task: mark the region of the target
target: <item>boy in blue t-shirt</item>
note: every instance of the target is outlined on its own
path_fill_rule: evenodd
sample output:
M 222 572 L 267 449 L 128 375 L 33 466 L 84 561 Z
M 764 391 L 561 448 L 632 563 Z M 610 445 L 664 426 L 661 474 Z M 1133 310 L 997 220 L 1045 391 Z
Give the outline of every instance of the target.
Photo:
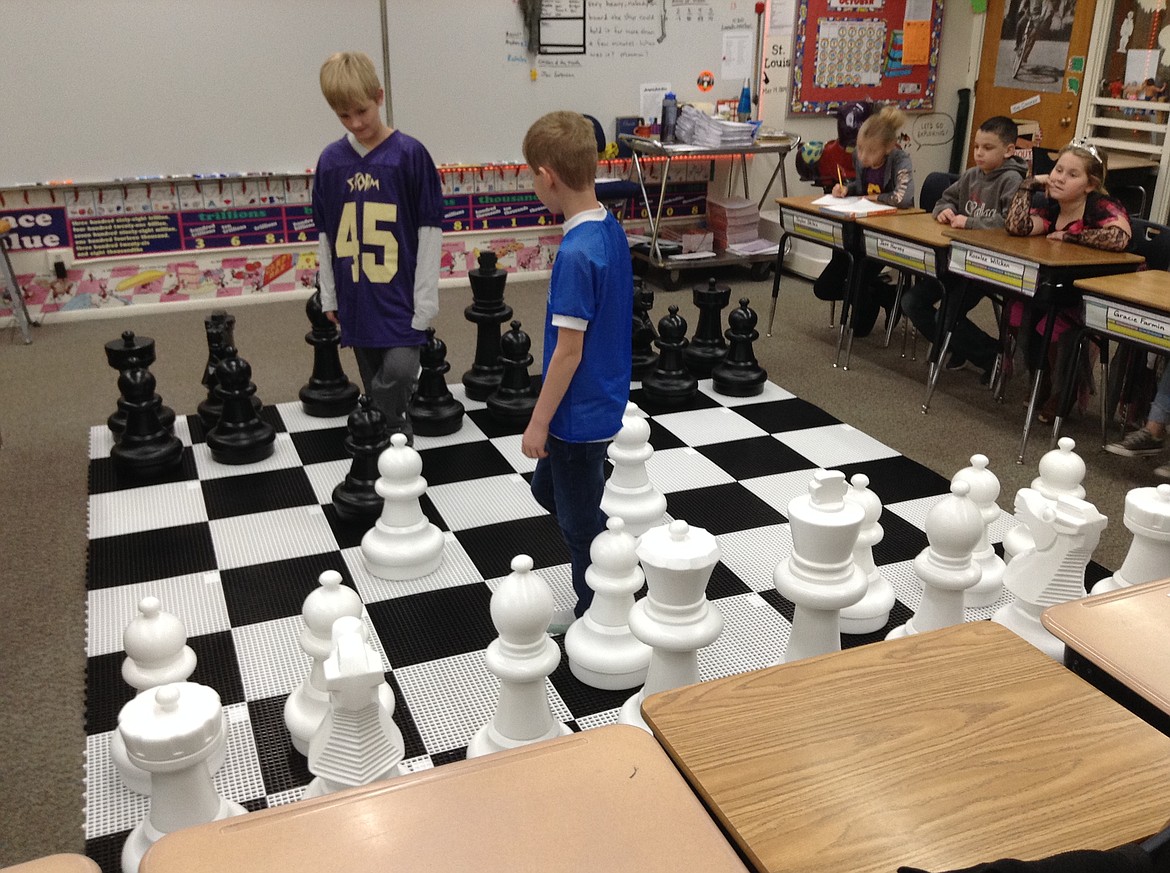
M 328 57 L 320 71 L 321 90 L 348 133 L 325 148 L 318 162 L 313 183 L 312 210 L 319 237 L 319 281 L 323 311 L 341 330 L 341 344 L 353 347 L 365 393 L 386 418 L 392 432 L 403 432 L 413 442 L 408 410 L 418 373 L 421 347 L 426 343 L 425 331 L 438 311 L 438 281 L 442 242 L 442 200 L 440 180 L 432 159 L 420 142 L 384 124 L 380 110 L 384 97 L 372 60 L 362 53 L 342 52 Z
M 597 200 L 594 189 L 597 158 L 596 138 L 591 123 L 580 114 L 565 111 L 549 113 L 536 121 L 524 137 L 523 154 L 533 172 L 535 193 L 550 212 L 564 216 L 563 237 L 552 271 L 548 294 L 543 351 L 543 386 L 522 440 L 523 455 L 538 460 L 531 487 L 534 496 L 557 520 L 570 554 L 573 586 L 578 599 L 574 609 L 555 613 L 549 632 L 562 632 L 589 607 L 594 593 L 584 581 L 592 540 L 605 529 L 606 517 L 600 507 L 605 482 L 604 465 L 608 443 L 617 432 L 628 400 L 631 375 L 631 347 L 633 280 L 629 247 L 622 227 Z

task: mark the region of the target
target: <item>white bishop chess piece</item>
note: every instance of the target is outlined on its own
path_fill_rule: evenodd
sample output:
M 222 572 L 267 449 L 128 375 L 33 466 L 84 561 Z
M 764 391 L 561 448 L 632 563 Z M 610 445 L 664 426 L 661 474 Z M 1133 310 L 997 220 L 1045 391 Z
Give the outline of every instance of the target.
M 977 454 L 971 457 L 969 466 L 957 472 L 951 481 L 965 481 L 970 489 L 968 495 L 979 508 L 985 526 L 973 554 L 982 571 L 981 579 L 964 593 L 964 606 L 968 608 L 990 606 L 998 600 L 1003 591 L 1004 561 L 996 553 L 990 543 L 988 531 L 990 525 L 999 519 L 1001 513 L 997 501 L 1000 491 L 999 478 L 988 468 L 989 460 L 985 455 Z
M 1085 462 L 1075 451 L 1075 441 L 1067 436 L 1058 440 L 1058 447 L 1044 454 L 1038 464 L 1039 474 L 1031 483 L 1031 488 L 1054 504 L 1058 497 L 1068 497 L 1083 500 L 1087 494 L 1082 484 L 1086 471 Z M 1005 563 L 1010 563 L 1016 555 L 1032 546 L 1028 525 L 1021 524 L 1008 531 L 1003 541 Z
M 774 572 L 774 584 L 778 593 L 796 605 L 790 637 L 783 661 L 788 662 L 841 650 L 839 615 L 841 610 L 861 600 L 867 589 L 866 575 L 853 559 L 854 549 L 866 514 L 859 503 L 846 500 L 847 485 L 843 472 L 816 470 L 809 485 L 807 494 L 792 499 L 787 507 L 793 544 L 790 556 L 779 562 Z
M 600 508 L 609 517 L 620 517 L 625 523 L 625 531 L 636 538 L 652 527 L 664 522 L 667 503 L 665 496 L 650 482 L 646 466 L 654 451 L 649 442 L 650 427 L 645 415 L 636 404 L 629 402 L 623 415 L 621 428 L 606 452 L 614 467 L 604 487 Z
M 226 745 L 225 720 L 219 696 L 212 688 L 189 682 L 176 682 L 145 691 L 126 704 L 118 715 L 118 731 L 123 737 L 130 760 L 151 775 L 151 800 L 148 814 L 131 832 L 122 849 L 121 864 L 123 873 L 137 873 L 143 854 L 164 835 L 185 828 L 246 813 L 245 807 L 219 796 L 213 784 L 207 761 Z
M 1121 568 L 1111 576 L 1098 581 L 1091 590 L 1091 594 L 1101 594 L 1138 584 L 1159 580 L 1170 574 L 1170 484 L 1162 484 L 1155 487 L 1143 487 L 1130 490 L 1125 499 L 1124 523 L 1134 536 Z
M 472 758 L 568 734 L 572 729 L 553 718 L 545 682 L 560 662 L 560 650 L 547 632 L 553 614 L 554 600 L 547 582 L 534 572 L 532 557 L 522 554 L 513 558 L 511 572 L 500 584 L 491 597 L 490 610 L 492 621 L 500 635 L 486 649 L 486 668 L 501 681 L 496 710 L 491 720 L 477 731 L 468 744 L 466 756 Z
M 950 493 L 930 508 L 925 521 L 925 529 L 929 545 L 918 554 L 913 563 L 914 572 L 923 585 L 923 595 L 918 609 L 907 623 L 894 629 L 887 635 L 887 639 L 895 639 L 959 624 L 964 621 L 964 594 L 977 584 L 982 572 L 981 565 L 972 557 L 985 528 L 980 508 L 969 496 L 969 484 L 957 478 L 951 484 Z
M 367 568 L 374 577 L 390 580 L 406 580 L 418 578 L 434 571 L 443 560 L 444 534 L 423 513 L 419 499 L 426 492 L 427 482 L 421 475 L 422 463 L 420 456 L 407 442 L 405 434 L 397 433 L 391 437 L 391 446 L 383 451 L 378 460 L 379 478 L 375 484 L 375 491 L 384 501 L 381 516 L 361 540 L 361 552 Z
M 840 613 L 840 629 L 842 633 L 857 634 L 873 633 L 885 627 L 896 599 L 893 587 L 876 566 L 873 555 L 873 547 L 882 541 L 884 531 L 879 521 L 882 511 L 880 498 L 869 488 L 869 477 L 859 472 L 853 476 L 845 499 L 860 505 L 865 514 L 863 523 L 853 552 L 854 561 L 865 575 L 867 583 L 866 594 L 858 602 L 842 609 Z

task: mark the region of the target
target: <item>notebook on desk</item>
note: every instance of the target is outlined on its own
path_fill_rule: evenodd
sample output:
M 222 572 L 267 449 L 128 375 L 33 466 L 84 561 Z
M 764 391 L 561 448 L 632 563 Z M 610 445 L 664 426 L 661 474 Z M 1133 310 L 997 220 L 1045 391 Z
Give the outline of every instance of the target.
M 869 200 L 862 196 L 838 197 L 828 194 L 814 201 L 812 205 L 816 206 L 823 210 L 847 215 L 868 217 L 877 215 L 892 214 L 898 211 L 895 207 Z

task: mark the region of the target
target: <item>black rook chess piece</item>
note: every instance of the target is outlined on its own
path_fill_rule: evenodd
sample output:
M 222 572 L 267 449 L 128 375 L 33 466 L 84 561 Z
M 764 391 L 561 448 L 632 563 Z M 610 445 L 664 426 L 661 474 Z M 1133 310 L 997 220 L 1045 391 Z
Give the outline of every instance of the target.
M 305 340 L 314 350 L 313 369 L 308 383 L 300 389 L 299 396 L 305 414 L 314 417 L 333 417 L 348 414 L 355 407 L 360 391 L 346 376 L 341 365 L 339 355 L 340 333 L 337 327 L 322 310 L 319 288 L 306 302 L 306 313 L 312 325 L 311 331 L 305 335 Z
M 368 397 L 361 395 L 357 406 L 348 417 L 348 432 L 345 442 L 346 449 L 353 459 L 350 470 L 343 481 L 336 486 L 332 493 L 332 502 L 339 516 L 345 520 L 373 522 L 379 517 L 385 502 L 374 487 L 379 477 L 378 460 L 381 454 L 391 443 L 391 434 L 384 414 L 372 405 Z
M 678 305 L 671 305 L 668 309 L 669 314 L 660 320 L 658 326 L 659 338 L 655 343 L 660 352 L 657 368 L 642 379 L 642 388 L 648 400 L 663 406 L 680 406 L 697 394 L 697 378 L 685 367 L 683 356 L 687 343 L 686 335 L 687 324 L 684 318 L 678 314 Z
M 119 340 L 113 340 L 105 344 L 105 352 L 109 366 L 120 373 L 135 367 L 148 368 L 155 362 L 155 341 L 149 337 L 136 336 L 133 331 L 124 331 Z M 161 424 L 168 431 L 173 430 L 175 415 L 174 410 L 163 405 L 160 395 L 153 394 L 151 399 Z M 126 420 L 125 413 L 119 401 L 117 410 L 107 419 L 107 426 L 117 440 L 124 430 Z
M 183 443 L 172 432 L 161 424 L 154 400 L 155 378 L 144 366 L 135 365 L 120 372 L 118 383 L 121 394 L 118 405 L 125 418 L 123 431 L 118 443 L 111 448 L 111 459 L 118 472 L 145 478 L 157 476 L 180 464 L 183 452 Z
M 487 407 L 493 418 L 506 424 L 522 426 L 528 423 L 539 392 L 534 389 L 528 367 L 534 362 L 530 353 L 531 339 L 522 329 L 520 321 L 512 321 L 510 330 L 504 333 L 501 339 L 501 351 L 500 360 L 503 371 L 499 387 L 487 400 Z
M 219 463 L 237 465 L 258 462 L 274 452 L 275 428 L 260 418 L 253 400 L 257 389 L 251 381 L 251 366 L 243 359 L 238 357 L 234 348 L 229 346 L 216 369 L 217 393 L 222 403 L 222 412 L 216 425 L 208 432 L 206 440 L 213 459 Z
M 641 277 L 634 277 L 633 304 L 632 355 L 632 379 L 640 380 L 656 366 L 659 357 L 653 349 L 654 342 L 657 338 L 653 323 L 648 314 L 654 303 L 654 291 L 646 287 Z
M 721 312 L 730 302 L 730 286 L 718 284 L 712 277 L 706 285 L 696 285 L 692 288 L 694 305 L 700 310 L 695 333 L 684 353 L 685 364 L 695 376 L 704 377 L 710 376 L 713 368 L 727 353 L 727 347 L 722 333 Z
M 479 267 L 467 273 L 472 289 L 473 303 L 463 311 L 465 318 L 477 325 L 477 339 L 473 365 L 461 378 L 468 398 L 484 401 L 497 389 L 504 371 L 499 361 L 500 351 L 500 325 L 511 318 L 513 310 L 502 301 L 507 272 L 496 267 L 497 258 L 494 252 L 482 251 L 478 259 Z
M 713 388 L 718 393 L 731 396 L 746 397 L 760 394 L 767 379 L 767 371 L 760 367 L 754 354 L 753 343 L 760 335 L 755 328 L 758 321 L 757 313 L 749 307 L 749 298 L 740 298 L 738 308 L 731 311 L 728 316 L 729 328 L 726 332 L 729 347 L 726 357 L 712 369 Z
M 464 406 L 450 394 L 444 376 L 450 369 L 450 365 L 446 360 L 447 348 L 445 343 L 436 336 L 433 327 L 426 330 L 428 341 L 420 351 L 420 372 L 417 389 L 411 401 L 409 413 L 415 434 L 426 436 L 441 436 L 457 432 L 462 426 Z

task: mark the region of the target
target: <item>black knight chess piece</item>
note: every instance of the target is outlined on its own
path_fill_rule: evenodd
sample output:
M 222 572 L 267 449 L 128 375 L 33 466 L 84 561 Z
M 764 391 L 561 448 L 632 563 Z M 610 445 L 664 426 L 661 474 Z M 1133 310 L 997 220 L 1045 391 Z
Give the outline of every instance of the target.
M 319 288 L 306 302 L 306 313 L 313 327 L 305 336 L 305 341 L 313 348 L 314 354 L 312 372 L 308 383 L 300 389 L 299 398 L 306 415 L 325 418 L 346 415 L 354 409 L 360 392 L 357 386 L 348 379 L 342 368 L 339 355 L 340 335 L 338 328 L 322 310 Z
M 754 396 L 760 394 L 768 377 L 767 371 L 760 367 L 754 354 L 753 343 L 760 335 L 755 328 L 758 321 L 757 313 L 749 307 L 749 298 L 740 298 L 738 308 L 731 311 L 728 316 L 729 328 L 725 334 L 729 344 L 728 351 L 724 359 L 712 369 L 713 388 L 717 393 L 739 397 Z
M 534 361 L 530 353 L 531 340 L 527 333 L 522 330 L 520 321 L 512 321 L 510 330 L 501 336 L 501 349 L 500 360 L 503 371 L 499 387 L 487 400 L 487 408 L 494 419 L 510 425 L 525 426 L 530 418 L 538 396 L 538 391 L 534 388 L 528 368 Z
M 222 411 L 217 423 L 208 433 L 206 439 L 213 459 L 221 464 L 239 465 L 259 462 L 274 452 L 275 430 L 273 425 L 261 419 L 253 399 L 256 395 L 256 387 L 251 381 L 252 370 L 248 362 L 238 356 L 233 346 L 225 348 L 225 355 L 216 368 L 217 393 L 222 403 Z
M 201 381 L 207 390 L 207 397 L 197 407 L 197 412 L 205 430 L 209 431 L 218 422 L 222 409 L 222 403 L 216 391 L 217 383 L 216 371 L 219 363 L 224 359 L 226 349 L 235 347 L 234 337 L 235 317 L 224 310 L 213 310 L 204 320 L 205 331 L 208 348 L 208 356 Z M 257 413 L 260 407 L 259 398 L 253 398 Z
M 657 336 L 649 314 L 654 302 L 654 291 L 646 287 L 641 277 L 635 277 L 634 281 L 633 302 L 632 355 L 632 379 L 640 380 L 656 366 L 659 357 L 652 347 Z
M 464 310 L 465 318 L 477 325 L 477 338 L 473 365 L 461 378 L 468 398 L 484 401 L 499 387 L 503 372 L 500 362 L 500 325 L 512 318 L 513 310 L 502 301 L 508 272 L 496 268 L 497 258 L 494 252 L 484 251 L 479 254 L 477 269 L 469 271 L 468 276 L 472 289 L 473 303 Z
M 353 459 L 350 470 L 343 481 L 336 486 L 332 493 L 332 502 L 339 516 L 348 521 L 365 521 L 373 524 L 382 512 L 384 501 L 374 488 L 379 477 L 378 460 L 382 453 L 391 443 L 391 434 L 384 414 L 372 405 L 368 397 L 361 395 L 357 408 L 350 413 L 347 423 L 348 431 L 344 446 Z
M 712 277 L 706 285 L 695 285 L 692 292 L 694 305 L 698 308 L 699 314 L 695 333 L 684 353 L 686 365 L 697 377 L 704 378 L 710 376 L 713 368 L 727 355 L 727 346 L 723 337 L 721 311 L 728 306 L 730 299 L 730 286 L 718 284 Z
M 105 352 L 109 366 L 120 373 L 136 367 L 147 369 L 155 362 L 155 341 L 149 337 L 136 336 L 133 331 L 124 331 L 119 340 L 113 340 L 105 344 Z M 173 430 L 175 415 L 173 409 L 163 405 L 160 395 L 153 394 L 152 402 L 161 424 L 168 432 Z M 107 420 L 107 425 L 117 441 L 125 427 L 125 414 L 120 402 L 117 409 Z
M 436 336 L 433 328 L 427 328 L 427 342 L 420 351 L 420 372 L 417 389 L 411 401 L 409 413 L 415 435 L 442 436 L 457 432 L 462 427 L 464 406 L 453 397 L 447 386 L 445 377 L 451 366 L 446 360 L 447 350 L 446 344 Z
M 696 395 L 698 387 L 697 378 L 685 366 L 683 355 L 688 343 L 686 338 L 687 324 L 684 318 L 678 314 L 678 305 L 671 305 L 668 309 L 669 314 L 660 320 L 658 326 L 659 339 L 655 343 L 660 352 L 657 368 L 642 379 L 642 388 L 648 400 L 666 407 L 681 406 Z
M 144 367 L 137 364 L 120 372 L 118 384 L 122 396 L 117 403 L 124 416 L 124 428 L 118 441 L 111 449 L 111 459 L 116 469 L 121 473 L 144 478 L 156 477 L 180 464 L 184 448 L 180 439 L 168 428 L 161 423 L 155 404 L 155 377 Z

